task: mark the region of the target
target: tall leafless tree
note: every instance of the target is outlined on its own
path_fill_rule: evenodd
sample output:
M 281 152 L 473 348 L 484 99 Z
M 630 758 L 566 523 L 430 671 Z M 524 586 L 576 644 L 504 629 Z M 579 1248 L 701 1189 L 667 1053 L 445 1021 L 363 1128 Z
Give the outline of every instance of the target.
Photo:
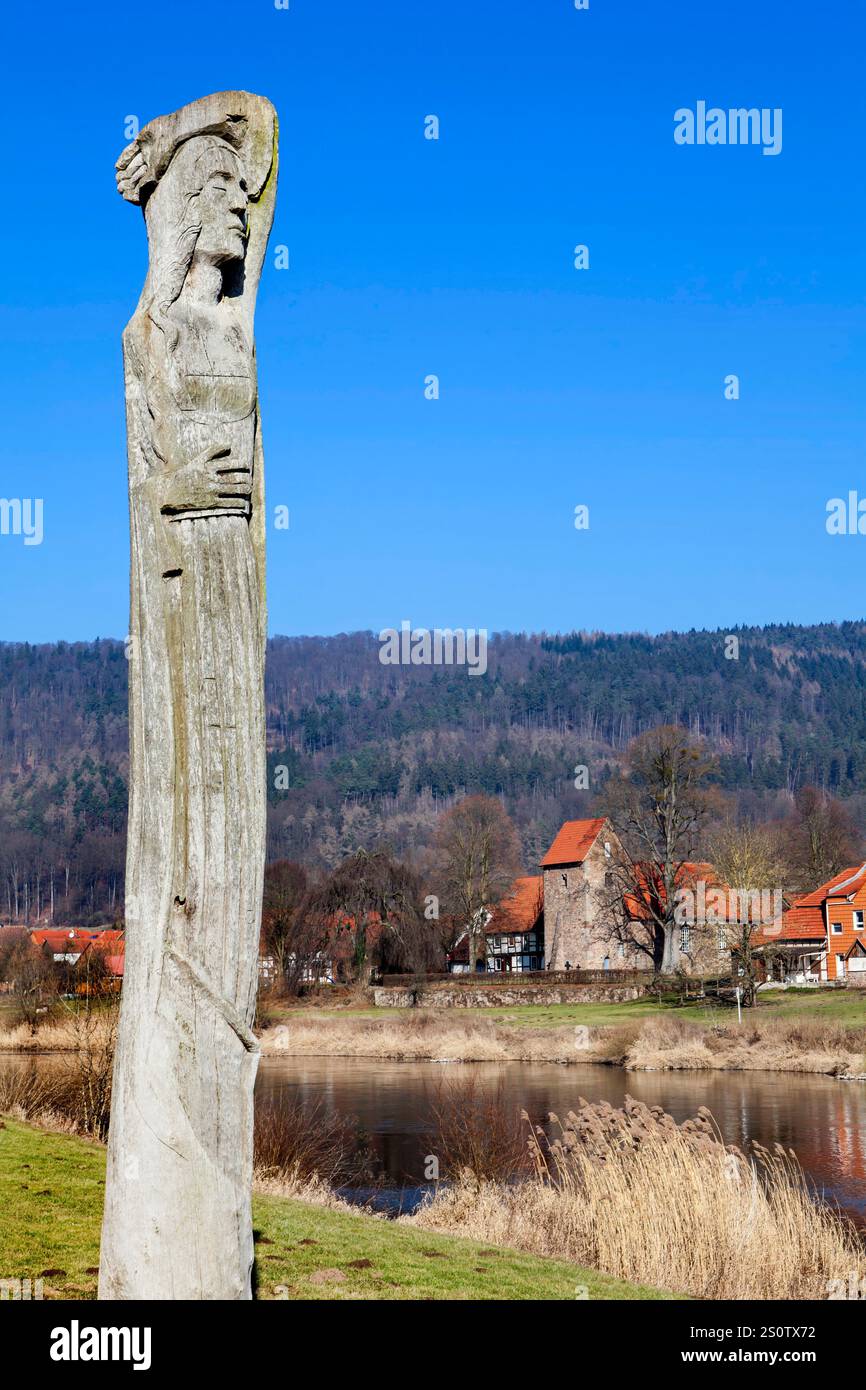
M 636 951 L 648 956 L 656 972 L 669 973 L 676 967 L 677 891 L 692 878 L 688 866 L 696 859 L 704 826 L 718 799 L 711 782 L 717 764 L 703 743 L 675 724 L 649 729 L 629 744 L 623 770 L 607 783 L 606 804 L 622 849 L 611 861 L 605 890 L 607 933 L 632 953 Z
M 438 934 L 424 916 L 422 906 L 422 886 L 418 877 L 411 869 L 394 858 L 386 848 L 369 851 L 362 848 L 346 859 L 319 885 L 310 892 L 299 910 L 299 917 L 306 928 L 322 937 L 342 929 L 350 934 L 353 978 L 362 984 L 368 984 L 373 967 L 407 969 L 418 975 L 441 965 L 441 951 Z
M 521 870 L 521 854 L 516 830 L 499 799 L 487 796 L 471 796 L 465 798 L 441 817 L 432 853 L 433 871 L 445 909 L 462 920 L 468 933 L 470 970 L 474 972 L 479 958 L 488 911 L 504 896 Z
M 264 952 L 273 958 L 278 988 L 295 992 L 306 958 L 298 922 L 299 909 L 308 889 L 308 873 L 302 865 L 289 860 L 281 860 L 267 866 L 264 879 L 261 944 Z
M 737 905 L 736 913 L 731 909 L 726 926 L 726 940 L 738 967 L 743 1004 L 750 1008 L 754 1003 L 757 989 L 760 939 L 761 913 L 754 910 L 755 895 L 759 895 L 762 907 L 768 895 L 774 903 L 782 898 L 785 871 L 779 833 L 776 826 L 758 824 L 750 820 L 736 821 L 729 818 L 716 828 L 709 838 L 710 853 L 717 875 L 730 891 L 729 900 Z
M 846 807 L 838 800 L 812 786 L 805 786 L 796 793 L 793 812 L 784 825 L 785 860 L 788 876 L 800 892 L 806 892 L 831 878 L 845 868 L 863 860 L 864 854 L 863 838 Z

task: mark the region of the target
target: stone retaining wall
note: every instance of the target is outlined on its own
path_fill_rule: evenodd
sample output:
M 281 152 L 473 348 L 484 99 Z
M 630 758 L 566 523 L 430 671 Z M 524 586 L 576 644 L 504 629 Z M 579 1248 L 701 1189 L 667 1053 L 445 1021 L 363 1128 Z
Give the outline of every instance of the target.
M 522 984 L 501 984 L 480 986 L 430 983 L 415 990 L 403 987 L 373 987 L 374 1006 L 383 1008 L 406 1007 L 419 1007 L 437 1009 L 457 1008 L 510 1007 L 518 1005 L 551 1005 L 573 1003 L 617 1003 L 638 999 L 644 991 L 638 986 L 614 986 Z

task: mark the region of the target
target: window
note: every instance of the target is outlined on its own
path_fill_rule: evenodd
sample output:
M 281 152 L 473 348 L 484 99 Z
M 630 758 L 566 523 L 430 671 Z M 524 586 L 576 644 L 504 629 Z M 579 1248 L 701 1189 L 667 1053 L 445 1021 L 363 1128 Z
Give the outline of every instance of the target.
M 565 887 L 568 887 L 568 875 L 564 871 L 561 875 L 562 882 Z
M 688 952 L 690 945 L 690 933 L 691 929 L 689 925 L 683 925 L 680 930 L 680 952 Z
M 718 938 L 718 949 L 721 953 L 727 950 L 727 931 L 726 924 L 723 923 L 719 925 Z
M 864 928 L 864 914 L 863 910 L 855 910 L 853 914 L 853 927 L 855 931 L 862 931 Z
M 610 889 L 613 885 L 613 874 L 610 872 L 606 872 L 604 876 L 604 885 L 606 889 Z
M 611 859 L 611 846 L 609 841 L 604 841 L 604 855 L 606 859 Z
M 831 932 L 834 934 L 842 934 L 842 924 L 839 922 L 833 922 L 831 925 Z

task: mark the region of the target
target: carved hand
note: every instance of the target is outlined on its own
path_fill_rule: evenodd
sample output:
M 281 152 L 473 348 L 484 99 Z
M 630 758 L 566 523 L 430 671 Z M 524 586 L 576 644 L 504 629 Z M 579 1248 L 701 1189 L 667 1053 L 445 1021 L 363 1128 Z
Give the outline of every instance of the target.
M 236 510 L 241 506 L 249 516 L 252 487 L 252 476 L 250 467 L 233 462 L 231 445 L 215 444 L 206 448 L 188 464 L 155 480 L 160 499 L 160 510 L 165 515 L 177 515 L 192 511 L 217 511 L 227 508 Z
M 136 137 L 122 152 L 115 164 L 118 191 L 129 202 L 139 203 L 140 188 L 151 173 L 146 140 Z

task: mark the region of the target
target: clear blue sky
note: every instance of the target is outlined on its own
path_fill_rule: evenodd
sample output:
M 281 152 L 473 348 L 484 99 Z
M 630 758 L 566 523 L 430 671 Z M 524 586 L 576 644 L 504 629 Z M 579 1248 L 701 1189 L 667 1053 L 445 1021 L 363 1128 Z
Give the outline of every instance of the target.
M 210 91 L 240 86 L 269 96 L 281 116 L 281 180 L 272 243 L 290 246 L 290 270 L 266 266 L 256 318 L 269 504 L 290 507 L 290 531 L 269 530 L 270 631 L 321 634 L 412 623 L 520 630 L 659 630 L 862 616 L 866 610 L 866 537 L 827 536 L 826 500 L 866 486 L 866 88 L 862 74 L 866 23 L 858 0 L 729 0 L 725 5 L 599 0 L 577 13 L 571 0 L 292 0 L 287 12 L 267 0 L 18 6 L 4 15 L 5 203 L 0 345 L 4 427 L 0 495 L 44 498 L 44 543 L 0 535 L 1 638 L 40 641 L 126 633 L 128 533 L 120 334 L 137 301 L 146 264 L 142 216 L 115 193 L 113 170 L 127 114 L 145 121 Z M 677 147 L 673 111 L 697 104 L 783 108 L 783 151 L 774 158 L 753 147 Z M 590 271 L 573 269 L 574 244 L 590 245 Z M 725 374 L 740 375 L 741 400 L 723 399 Z M 439 142 L 422 138 L 426 114 L 441 118 Z M 590 506 L 590 531 L 574 530 L 575 505 Z M 426 374 L 441 377 L 441 399 L 424 400 Z

